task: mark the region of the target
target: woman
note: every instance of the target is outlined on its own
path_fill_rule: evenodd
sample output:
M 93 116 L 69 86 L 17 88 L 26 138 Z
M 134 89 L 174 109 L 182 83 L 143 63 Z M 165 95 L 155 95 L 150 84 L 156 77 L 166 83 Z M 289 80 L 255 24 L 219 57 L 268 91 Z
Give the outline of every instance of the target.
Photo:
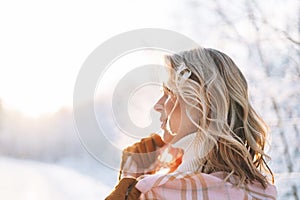
M 120 182 L 115 189 L 107 198 L 108 200 L 115 199 L 207 199 L 276 199 L 276 187 L 271 184 L 274 180 L 273 174 L 266 162 L 267 156 L 264 151 L 268 129 L 264 122 L 256 113 L 249 103 L 247 82 L 235 63 L 225 53 L 212 49 L 199 48 L 166 57 L 166 64 L 170 69 L 168 82 L 163 84 L 164 93 L 153 108 L 161 114 L 161 127 L 164 132 L 162 140 L 156 133 L 124 150 L 121 168 Z M 168 172 L 162 173 L 168 168 Z

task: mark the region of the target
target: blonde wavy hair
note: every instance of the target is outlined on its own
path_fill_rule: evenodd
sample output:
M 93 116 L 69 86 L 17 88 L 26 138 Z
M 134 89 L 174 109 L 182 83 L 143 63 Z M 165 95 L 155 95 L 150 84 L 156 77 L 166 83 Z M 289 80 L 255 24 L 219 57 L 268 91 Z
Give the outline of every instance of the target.
M 228 173 L 224 180 L 235 180 L 234 184 L 240 186 L 255 180 L 260 182 L 266 188 L 270 177 L 274 183 L 274 177 L 272 172 L 265 161 L 270 157 L 265 152 L 265 147 L 269 131 L 268 127 L 261 117 L 257 114 L 250 104 L 248 94 L 248 89 L 247 82 L 242 73 L 230 57 L 219 51 L 213 49 L 199 48 L 165 56 L 166 63 L 175 73 L 179 70 L 182 70 L 182 66 L 186 66 L 189 72 L 188 77 L 181 72 L 172 78 L 175 83 L 174 93 L 183 100 L 187 106 L 186 113 L 189 118 L 198 130 L 196 139 L 193 146 L 198 156 L 198 171 L 205 173 L 210 173 L 220 171 Z M 196 109 L 201 115 L 200 121 L 195 121 L 191 116 L 191 111 Z

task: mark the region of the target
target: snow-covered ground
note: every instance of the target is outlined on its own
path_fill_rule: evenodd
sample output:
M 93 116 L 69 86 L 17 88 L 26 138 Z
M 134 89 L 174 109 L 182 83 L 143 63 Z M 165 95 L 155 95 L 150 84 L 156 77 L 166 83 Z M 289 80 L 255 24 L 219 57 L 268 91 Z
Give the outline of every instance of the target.
M 105 180 L 99 180 L 99 175 L 96 179 L 90 176 L 79 172 L 71 168 L 61 165 L 49 164 L 38 162 L 15 159 L 4 157 L 0 157 L 0 199 L 3 200 L 96 200 L 103 199 L 111 191 L 111 187 L 105 184 Z
M 96 163 L 90 162 L 78 162 L 78 160 L 67 159 L 56 164 L 52 164 L 26 160 L 17 159 L 6 157 L 0 157 L 0 199 L 3 200 L 97 200 L 104 199 L 111 190 L 116 180 L 116 174 L 118 173 L 111 170 Z M 299 187 L 300 173 L 285 174 L 284 173 L 275 175 L 278 192 L 278 199 L 294 199 L 292 194 L 289 194 L 288 189 L 289 191 L 293 184 Z

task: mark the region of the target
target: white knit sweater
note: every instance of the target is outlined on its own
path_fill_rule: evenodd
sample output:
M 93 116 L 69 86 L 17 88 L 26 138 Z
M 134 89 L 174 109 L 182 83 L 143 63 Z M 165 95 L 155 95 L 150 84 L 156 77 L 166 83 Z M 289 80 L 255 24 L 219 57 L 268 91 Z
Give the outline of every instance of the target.
M 196 133 L 192 133 L 185 136 L 175 143 L 171 145 L 176 148 L 180 148 L 184 150 L 184 154 L 183 156 L 181 165 L 175 170 L 178 172 L 196 172 L 198 171 L 200 166 L 199 159 L 199 154 L 198 156 L 195 152 L 194 144 L 196 139 Z

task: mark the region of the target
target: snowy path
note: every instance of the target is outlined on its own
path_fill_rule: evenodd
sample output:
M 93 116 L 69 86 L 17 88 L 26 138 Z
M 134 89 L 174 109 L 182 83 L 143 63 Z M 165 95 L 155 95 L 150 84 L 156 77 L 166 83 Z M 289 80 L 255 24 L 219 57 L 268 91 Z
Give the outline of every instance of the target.
M 14 159 L 0 157 L 0 199 L 3 200 L 57 200 L 91 200 L 102 199 L 108 194 L 111 189 L 99 181 L 88 176 L 83 175 L 74 170 L 51 164 L 47 164 L 31 161 L 26 161 Z

